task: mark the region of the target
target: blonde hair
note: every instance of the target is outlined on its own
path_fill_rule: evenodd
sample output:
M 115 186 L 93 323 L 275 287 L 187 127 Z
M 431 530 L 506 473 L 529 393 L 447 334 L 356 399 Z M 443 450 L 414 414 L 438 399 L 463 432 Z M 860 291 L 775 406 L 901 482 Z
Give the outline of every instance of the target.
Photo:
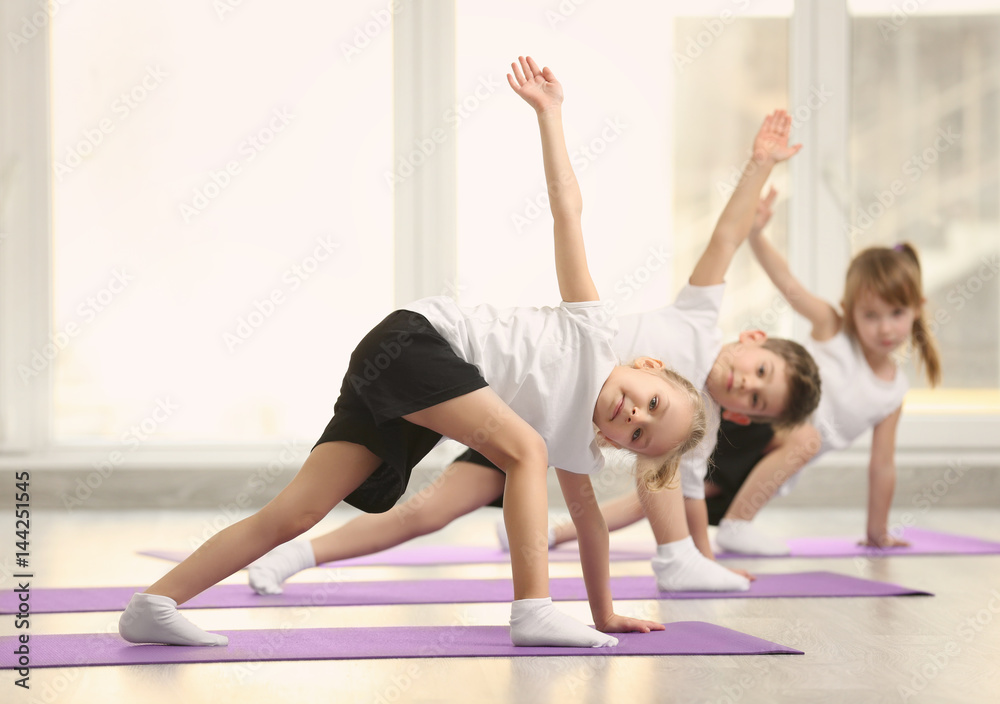
M 918 370 L 923 364 L 929 382 L 933 388 L 941 381 L 941 363 L 935 340 L 926 322 L 924 311 L 920 263 L 916 250 L 909 243 L 903 243 L 893 248 L 874 247 L 863 250 L 852 261 L 847 272 L 843 302 L 845 331 L 854 341 L 858 339 L 853 311 L 860 297 L 869 292 L 893 306 L 913 307 L 917 311 L 911 331 L 911 338 L 918 353 Z
M 649 456 L 635 455 L 635 473 L 637 481 L 649 491 L 657 491 L 667 488 L 677 472 L 683 454 L 695 448 L 703 439 L 706 433 L 707 421 L 704 401 L 700 392 L 685 378 L 673 370 L 665 367 L 648 372 L 662 375 L 666 381 L 685 393 L 690 401 L 692 410 L 692 419 L 687 439 L 666 454 L 653 457 Z

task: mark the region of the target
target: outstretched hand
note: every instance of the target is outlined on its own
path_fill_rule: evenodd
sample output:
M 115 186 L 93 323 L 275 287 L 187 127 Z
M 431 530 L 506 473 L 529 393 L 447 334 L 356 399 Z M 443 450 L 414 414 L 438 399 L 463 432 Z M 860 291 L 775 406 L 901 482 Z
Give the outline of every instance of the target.
M 794 155 L 802 148 L 801 144 L 789 146 L 788 142 L 791 125 L 791 118 L 785 110 L 776 110 L 766 117 L 754 140 L 753 149 L 754 158 L 760 160 L 768 159 L 775 163 L 783 161 Z
M 639 619 L 612 614 L 610 618 L 604 624 L 597 624 L 597 629 L 605 633 L 613 633 L 636 632 L 647 633 L 651 631 L 665 630 L 665 626 L 657 622 Z
M 540 69 L 535 61 L 530 57 L 518 57 L 519 63 L 511 63 L 513 74 L 507 73 L 507 79 L 513 90 L 533 108 L 540 113 L 552 108 L 559 107 L 563 101 L 563 92 L 561 84 L 557 81 L 552 71 L 547 67 Z
M 773 213 L 772 208 L 774 202 L 777 195 L 776 189 L 772 186 L 766 196 L 760 199 L 751 230 L 751 234 L 760 233 L 768 223 Z

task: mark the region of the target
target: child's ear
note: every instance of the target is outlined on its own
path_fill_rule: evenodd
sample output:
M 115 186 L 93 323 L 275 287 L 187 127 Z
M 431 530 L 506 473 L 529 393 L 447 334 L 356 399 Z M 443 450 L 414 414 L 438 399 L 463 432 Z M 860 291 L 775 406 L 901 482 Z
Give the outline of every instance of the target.
M 660 369 L 664 367 L 664 363 L 660 360 L 646 356 L 636 358 L 633 364 L 636 369 Z
M 748 330 L 739 334 L 739 342 L 743 344 L 755 344 L 759 345 L 764 343 L 767 338 L 767 334 L 762 330 Z
M 729 410 L 723 410 L 722 414 L 722 418 L 734 423 L 745 426 L 751 424 L 752 420 L 747 415 Z

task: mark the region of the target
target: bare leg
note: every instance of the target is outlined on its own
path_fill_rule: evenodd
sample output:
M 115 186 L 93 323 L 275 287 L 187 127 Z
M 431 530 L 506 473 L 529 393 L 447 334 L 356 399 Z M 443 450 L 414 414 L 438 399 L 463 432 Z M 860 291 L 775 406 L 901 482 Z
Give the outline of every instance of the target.
M 430 486 L 386 513 L 359 516 L 335 530 L 314 539 L 311 543 L 317 564 L 375 553 L 401 544 L 411 539 L 437 531 L 457 518 L 488 504 L 503 494 L 505 477 L 500 472 L 474 463 L 454 462 Z
M 660 545 L 677 541 L 690 536 L 686 518 L 683 493 L 678 479 L 675 486 L 656 492 L 650 492 L 640 488 L 638 492 L 638 498 L 652 529 L 656 542 Z
M 541 436 L 519 417 L 490 388 L 484 388 L 404 417 L 463 443 L 481 453 L 506 473 L 504 496 L 504 512 L 511 549 L 510 553 L 515 597 L 511 610 L 511 641 L 517 646 L 577 646 L 595 647 L 617 644 L 617 639 L 589 628 L 554 608 L 548 589 L 547 495 L 546 474 L 548 467 L 547 450 Z
M 146 593 L 167 596 L 181 604 L 244 567 L 276 546 L 294 538 L 313 526 L 369 476 L 382 461 L 363 446 L 344 442 L 331 442 L 319 445 L 311 453 L 291 483 L 257 513 L 224 529 L 207 541 L 190 556 L 147 589 Z
M 135 594 L 119 621 L 119 632 L 125 640 L 136 643 L 157 643 L 181 645 L 227 645 L 228 639 L 224 636 L 206 632 L 191 623 L 178 612 L 176 607 L 250 563 L 278 544 L 288 541 L 314 525 L 376 469 L 381 461 L 363 446 L 345 442 L 331 442 L 315 448 L 291 483 L 259 512 L 221 531 L 143 593 Z
M 716 539 L 720 547 L 730 551 L 747 554 L 776 555 L 788 554 L 789 549 L 784 540 L 761 533 L 750 523 L 759 511 L 774 495 L 782 484 L 797 472 L 813 457 L 820 447 L 819 432 L 809 424 L 799 426 L 775 438 L 772 449 L 753 468 L 720 522 Z
M 689 530 L 685 502 L 680 483 L 676 481 L 676 486 L 656 492 L 650 492 L 640 487 L 638 497 L 644 509 L 657 542 L 657 556 L 652 559 L 652 566 L 660 591 L 743 591 L 749 589 L 749 581 L 746 577 L 736 574 L 703 554 L 695 545 Z
M 629 493 L 601 504 L 600 508 L 610 532 L 632 525 L 644 517 L 643 507 L 636 492 Z M 571 521 L 558 523 L 554 526 L 555 540 L 554 544 L 556 545 L 577 539 L 576 527 Z
M 804 466 L 817 452 L 821 443 L 818 431 L 807 423 L 775 437 L 771 450 L 756 464 L 741 487 L 725 514 L 724 518 L 751 521 L 761 508 L 770 500 L 781 486 Z
M 526 422 L 515 414 L 492 390 L 487 387 L 403 417 L 411 422 L 422 425 L 461 442 L 481 453 L 506 473 L 504 497 L 504 514 L 510 539 L 515 600 L 548 597 L 547 484 L 547 451 L 543 440 Z

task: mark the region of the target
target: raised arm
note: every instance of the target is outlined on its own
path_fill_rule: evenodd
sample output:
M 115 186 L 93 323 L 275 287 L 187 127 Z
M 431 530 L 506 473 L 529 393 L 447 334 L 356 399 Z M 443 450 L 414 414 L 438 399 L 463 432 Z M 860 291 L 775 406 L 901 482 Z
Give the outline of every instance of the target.
M 769 218 L 770 210 L 770 203 L 763 199 L 749 235 L 749 240 L 752 251 L 771 281 L 796 312 L 808 319 L 812 326 L 812 338 L 821 341 L 829 339 L 838 332 L 840 325 L 840 316 L 829 303 L 809 292 L 791 272 L 786 260 L 763 234 L 763 227 Z M 762 208 L 768 212 L 766 216 L 761 212 Z M 773 188 L 767 197 L 772 198 Z
M 722 283 L 734 255 L 738 248 L 747 237 L 753 223 L 762 188 L 775 164 L 789 158 L 801 149 L 801 145 L 788 146 L 788 139 L 792 121 L 786 112 L 778 110 L 767 117 L 755 138 L 752 154 L 730 199 L 719 218 L 708 245 L 695 267 L 690 278 L 690 284 L 697 286 L 708 286 Z
M 561 106 L 563 98 L 562 88 L 549 67 L 541 69 L 531 57 L 519 57 L 519 63 L 511 63 L 513 74 L 507 73 L 508 81 L 515 92 L 536 110 L 541 136 L 544 168 L 551 211 L 554 221 L 555 262 L 560 295 L 564 301 L 571 302 L 600 300 L 588 267 L 582 232 L 582 195 L 569 158 L 562 127 Z

